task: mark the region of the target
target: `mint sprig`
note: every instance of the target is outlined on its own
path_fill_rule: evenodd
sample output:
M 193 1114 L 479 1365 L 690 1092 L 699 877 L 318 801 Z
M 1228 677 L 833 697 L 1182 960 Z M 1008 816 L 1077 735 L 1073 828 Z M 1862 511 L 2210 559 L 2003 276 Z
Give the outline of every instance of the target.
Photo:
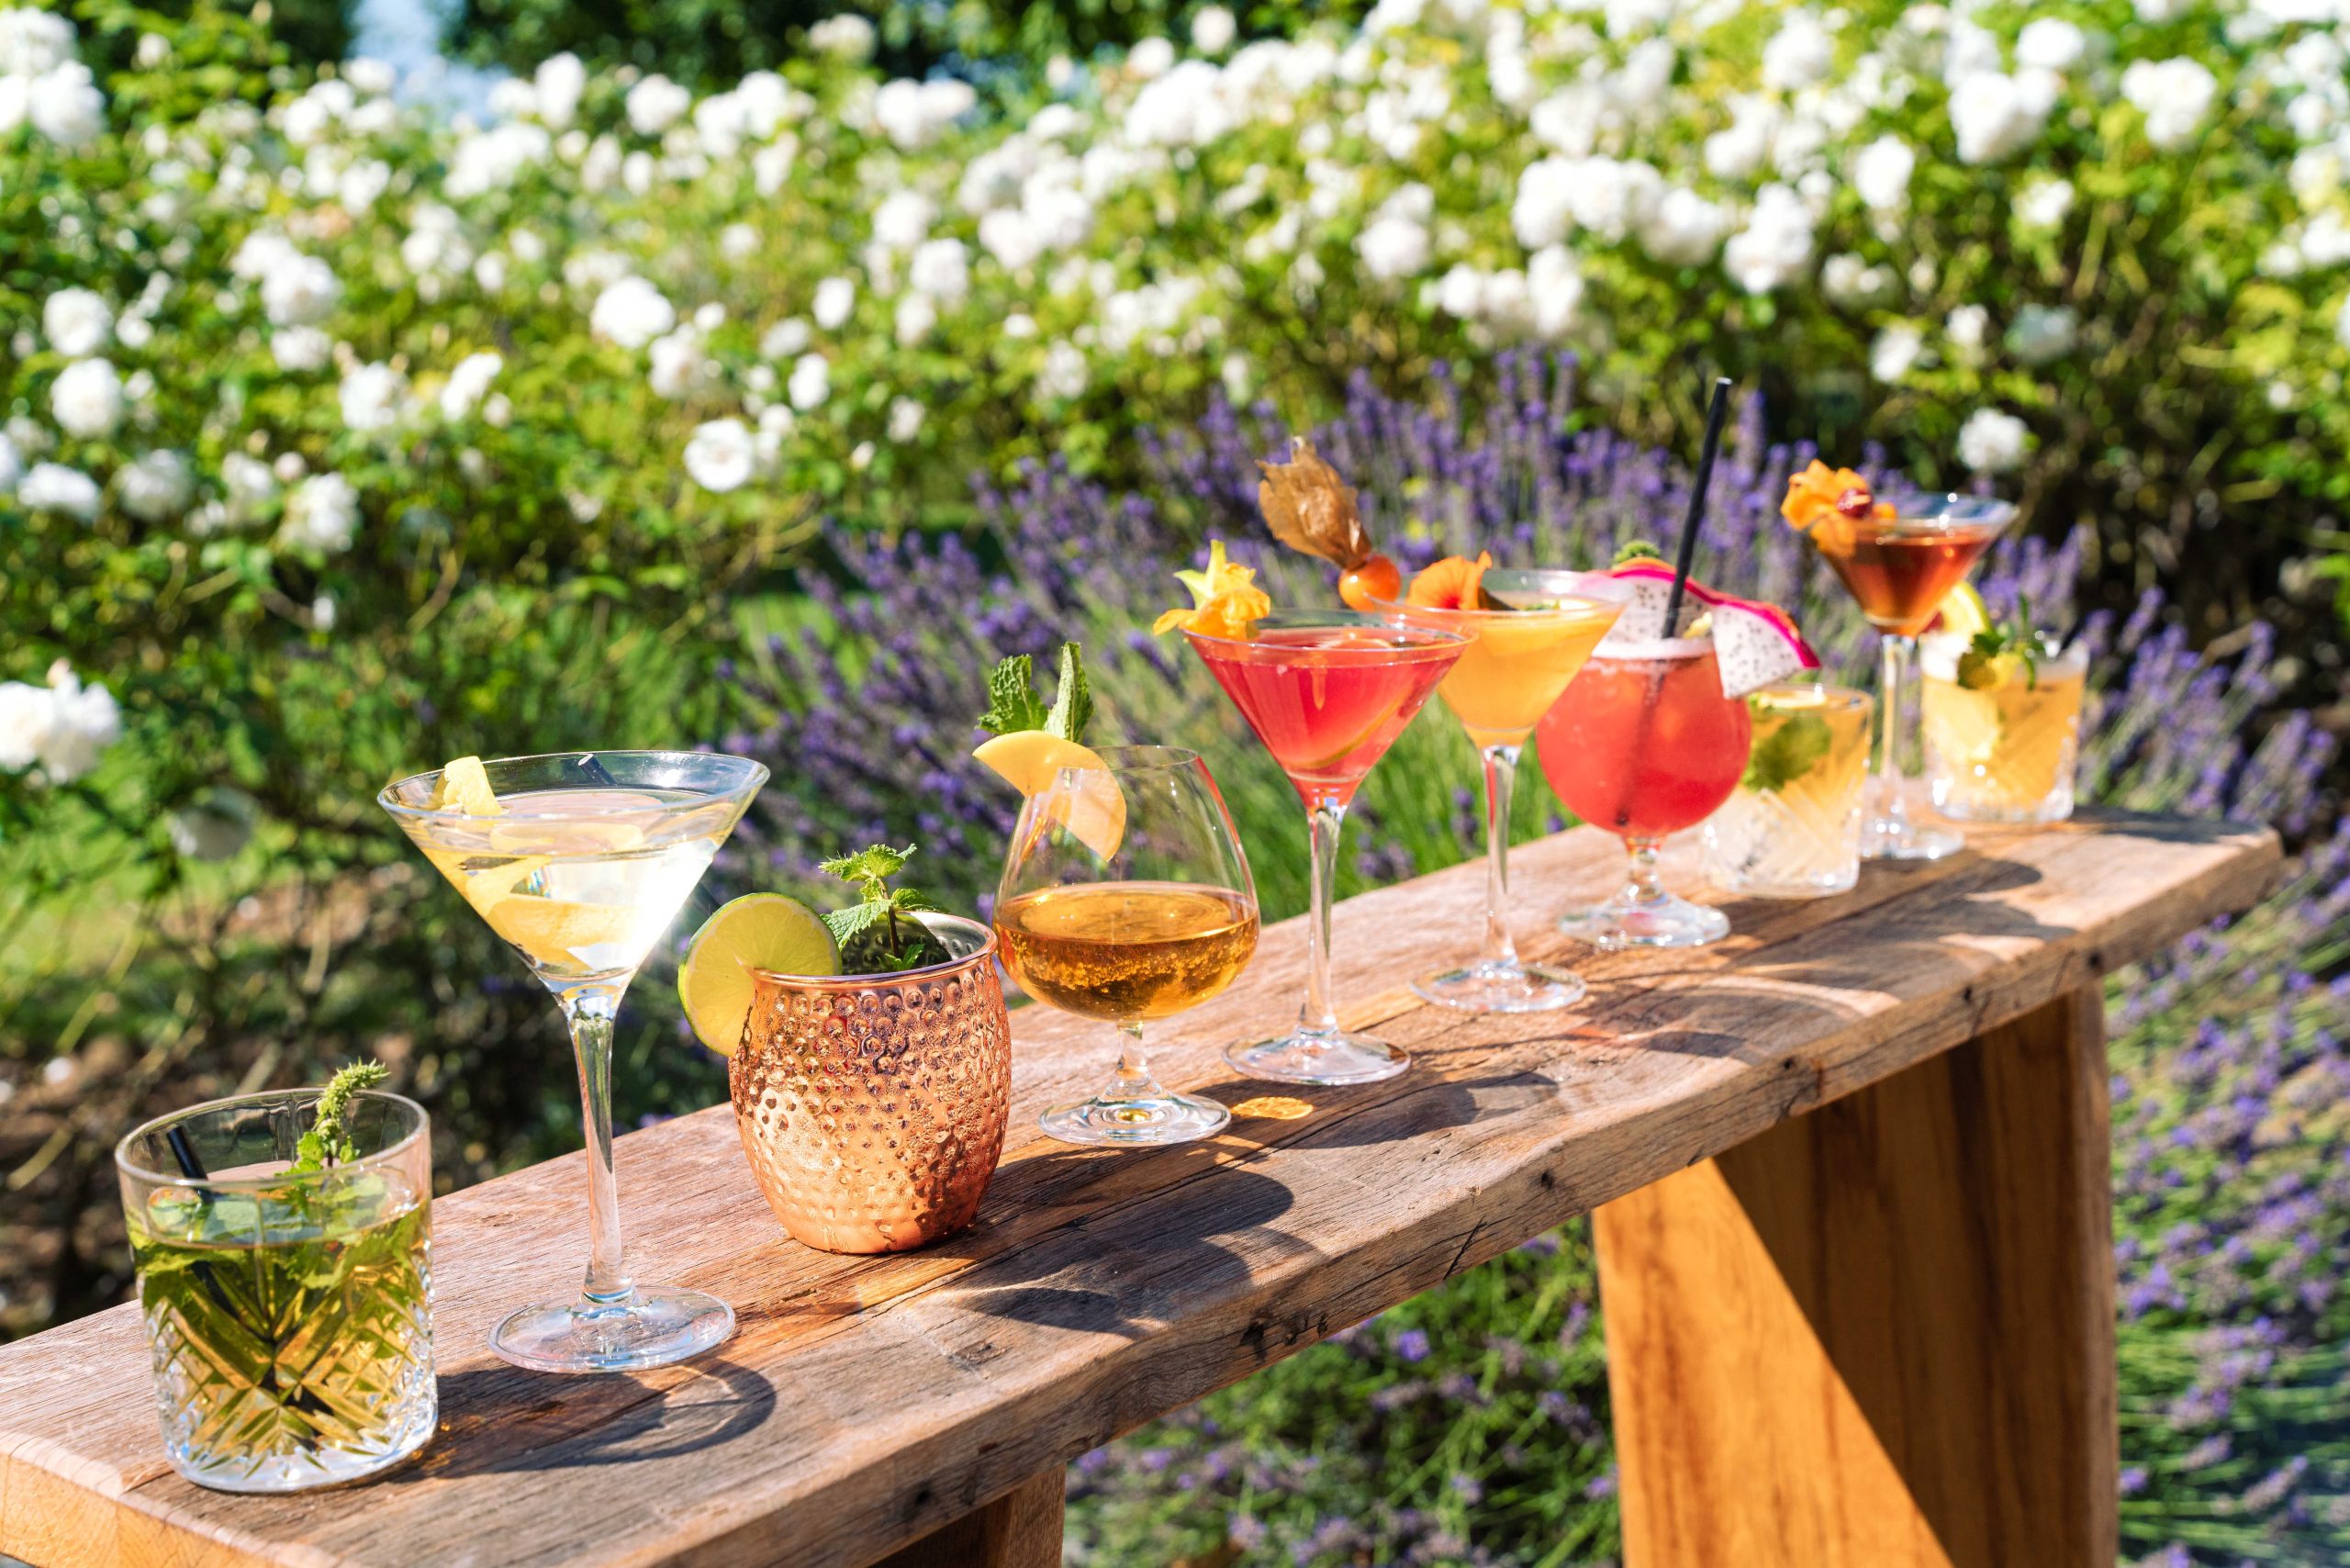
M 888 879 L 899 874 L 917 850 L 916 845 L 899 849 L 877 844 L 855 853 L 821 862 L 820 870 L 851 884 L 859 893 L 858 902 L 821 916 L 842 951 L 844 973 L 896 973 L 946 960 L 950 956 L 938 937 L 916 915 L 936 905 L 915 888 L 889 888 Z
M 352 1098 L 359 1092 L 378 1086 L 388 1079 L 390 1070 L 378 1061 L 350 1064 L 337 1072 L 319 1099 L 312 1127 L 297 1140 L 297 1156 L 288 1170 L 297 1172 L 317 1172 L 337 1164 L 360 1158 L 344 1125 Z
M 1816 714 L 1800 712 L 1790 714 L 1752 748 L 1740 785 L 1749 791 L 1778 791 L 1803 776 L 1829 754 L 1834 740 L 1829 724 Z M 1749 699 L 1751 714 L 1759 722 L 1771 712 L 1759 699 Z
M 1095 711 L 1078 644 L 1065 641 L 1059 649 L 1058 685 L 1054 702 L 1047 708 L 1035 686 L 1033 659 L 1027 655 L 1012 655 L 1000 662 L 988 677 L 989 708 L 977 719 L 977 727 L 997 734 L 1039 730 L 1080 745 Z
M 1964 689 L 1987 689 L 2002 684 L 1997 661 L 2004 655 L 2012 654 L 2020 660 L 2026 674 L 2026 689 L 2036 689 L 2039 659 L 2055 657 L 2060 651 L 2048 633 L 2032 627 L 2029 597 L 2019 593 L 2017 615 L 1975 633 L 1958 659 L 1955 670 L 1956 683 Z

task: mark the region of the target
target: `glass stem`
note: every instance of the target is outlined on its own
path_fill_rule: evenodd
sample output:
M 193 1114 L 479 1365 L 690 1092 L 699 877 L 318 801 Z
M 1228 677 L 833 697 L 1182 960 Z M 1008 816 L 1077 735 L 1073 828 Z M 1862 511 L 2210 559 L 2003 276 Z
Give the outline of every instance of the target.
M 1507 862 L 1510 845 L 1510 815 L 1515 777 L 1522 747 L 1512 745 L 1494 745 L 1483 748 L 1487 813 L 1487 861 L 1488 879 L 1485 912 L 1486 928 L 1483 961 L 1490 968 L 1517 969 L 1518 956 L 1505 921 L 1509 906 Z
M 559 991 L 556 995 L 571 1031 L 579 1079 L 588 1159 L 591 1251 L 583 1293 L 593 1303 L 621 1301 L 632 1294 L 632 1283 L 625 1269 L 614 1171 L 610 1099 L 610 1067 L 614 1019 L 627 981 L 585 985 Z
M 1660 838 L 1628 838 L 1624 841 L 1629 853 L 1629 879 L 1624 896 L 1628 904 L 1637 907 L 1662 903 L 1669 896 L 1662 885 L 1659 860 Z
M 1164 1097 L 1166 1092 L 1154 1078 L 1147 1065 L 1140 1023 L 1124 1022 L 1116 1025 L 1121 1039 L 1121 1056 L 1112 1085 L 1098 1095 L 1097 1099 L 1113 1103 Z
M 1907 820 L 1899 748 L 1902 743 L 1903 700 L 1916 644 L 1913 637 L 1886 633 L 1881 636 L 1880 715 L 1875 771 L 1878 778 L 1878 815 L 1887 837 L 1897 837 Z
M 1341 802 L 1325 801 L 1309 807 L 1310 869 L 1309 948 L 1306 996 L 1300 1014 L 1300 1028 L 1309 1033 L 1334 1034 L 1339 1029 L 1329 981 L 1331 920 L 1337 853 L 1346 806 Z

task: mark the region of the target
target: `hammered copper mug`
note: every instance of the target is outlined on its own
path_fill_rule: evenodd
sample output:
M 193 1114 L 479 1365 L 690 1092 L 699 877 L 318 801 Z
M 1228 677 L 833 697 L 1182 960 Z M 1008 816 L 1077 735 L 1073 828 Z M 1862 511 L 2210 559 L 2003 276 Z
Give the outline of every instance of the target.
M 755 994 L 743 1041 L 730 1061 L 730 1088 L 739 1132 L 759 1187 L 786 1231 L 810 1248 L 845 1254 L 909 1249 L 956 1233 L 972 1222 L 1001 1155 L 1010 1104 L 1010 1037 L 991 928 L 958 916 L 922 914 L 953 956 L 949 961 L 902 973 L 817 978 L 752 969 Z

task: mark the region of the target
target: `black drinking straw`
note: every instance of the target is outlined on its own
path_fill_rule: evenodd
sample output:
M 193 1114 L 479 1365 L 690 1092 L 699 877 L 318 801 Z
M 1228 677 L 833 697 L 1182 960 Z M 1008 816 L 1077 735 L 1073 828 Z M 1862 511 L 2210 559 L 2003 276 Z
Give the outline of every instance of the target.
M 166 1132 L 166 1137 L 173 1157 L 185 1176 L 191 1180 L 199 1181 L 207 1179 L 208 1173 L 202 1161 L 195 1150 L 183 1126 L 174 1126 Z
M 1679 611 L 1692 566 L 1699 521 L 1704 507 L 1726 417 L 1728 398 L 1732 383 L 1729 377 L 1717 376 L 1714 386 L 1703 442 L 1676 554 L 1675 573 L 1669 597 L 1662 635 L 1668 640 L 1677 635 Z

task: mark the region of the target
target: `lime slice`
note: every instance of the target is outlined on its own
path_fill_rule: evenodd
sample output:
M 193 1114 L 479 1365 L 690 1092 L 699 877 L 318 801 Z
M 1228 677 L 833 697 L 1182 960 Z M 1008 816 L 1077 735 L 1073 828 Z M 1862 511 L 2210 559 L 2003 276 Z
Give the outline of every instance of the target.
M 678 972 L 678 992 L 686 1015 L 704 1046 L 722 1056 L 731 1056 L 739 1046 L 754 996 L 753 968 L 800 975 L 830 976 L 840 974 L 840 956 L 833 935 L 814 912 L 798 901 L 781 894 L 765 893 L 739 897 L 718 909 L 693 936 Z
M 1962 582 L 1948 592 L 1938 606 L 1938 628 L 1941 632 L 1970 640 L 1978 633 L 1992 629 L 1992 621 L 1985 601 L 1972 584 Z

